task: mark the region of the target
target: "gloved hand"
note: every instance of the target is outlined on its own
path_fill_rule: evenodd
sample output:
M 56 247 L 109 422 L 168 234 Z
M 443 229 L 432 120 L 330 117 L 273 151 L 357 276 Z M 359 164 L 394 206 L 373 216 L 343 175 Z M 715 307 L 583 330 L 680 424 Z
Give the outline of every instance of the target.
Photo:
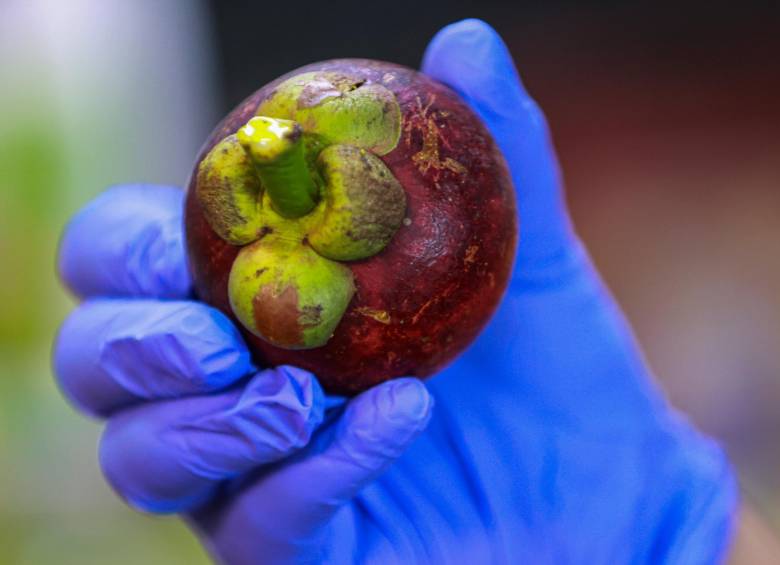
M 425 53 L 423 71 L 455 88 L 487 123 L 508 160 L 520 201 L 521 241 L 516 269 L 502 306 L 476 343 L 450 367 L 425 384 L 405 378 L 377 386 L 340 407 L 324 397 L 314 376 L 289 366 L 257 372 L 237 331 L 221 313 L 191 299 L 181 232 L 182 194 L 176 189 L 130 185 L 106 192 L 72 220 L 61 245 L 60 268 L 64 280 L 84 301 L 64 323 L 56 345 L 55 366 L 63 391 L 82 410 L 108 419 L 99 459 L 112 486 L 132 505 L 145 511 L 182 513 L 214 555 L 228 563 L 345 562 L 376 563 L 714 563 L 724 555 L 737 496 L 731 471 L 721 451 L 673 412 L 657 389 L 628 328 L 572 230 L 564 207 L 559 174 L 542 113 L 522 88 L 505 45 L 487 24 L 471 19 L 444 28 Z

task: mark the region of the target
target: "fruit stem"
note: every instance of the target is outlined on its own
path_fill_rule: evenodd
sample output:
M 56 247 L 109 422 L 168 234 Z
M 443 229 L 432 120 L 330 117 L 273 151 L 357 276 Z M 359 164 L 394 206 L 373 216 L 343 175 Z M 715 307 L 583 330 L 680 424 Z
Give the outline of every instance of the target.
M 268 194 L 275 210 L 281 215 L 288 218 L 296 218 L 305 215 L 314 208 L 318 200 L 319 190 L 306 163 L 301 127 L 296 121 L 259 116 L 255 116 L 237 132 L 239 142 L 253 163 L 264 188 Z

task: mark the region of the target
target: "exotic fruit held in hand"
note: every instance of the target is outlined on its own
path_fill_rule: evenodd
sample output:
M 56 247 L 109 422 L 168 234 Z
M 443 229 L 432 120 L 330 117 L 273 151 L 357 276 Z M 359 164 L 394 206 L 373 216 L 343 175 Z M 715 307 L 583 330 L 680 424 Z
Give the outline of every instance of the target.
M 186 208 L 187 245 L 198 296 L 231 316 L 240 326 L 259 365 L 293 364 L 314 372 L 329 393 L 354 394 L 389 378 L 409 375 L 426 377 L 446 365 L 474 339 L 495 309 L 507 284 L 517 239 L 514 193 L 504 160 L 482 122 L 452 90 L 413 70 L 388 63 L 365 60 L 333 60 L 303 67 L 263 87 L 227 116 L 207 142 L 191 176 Z

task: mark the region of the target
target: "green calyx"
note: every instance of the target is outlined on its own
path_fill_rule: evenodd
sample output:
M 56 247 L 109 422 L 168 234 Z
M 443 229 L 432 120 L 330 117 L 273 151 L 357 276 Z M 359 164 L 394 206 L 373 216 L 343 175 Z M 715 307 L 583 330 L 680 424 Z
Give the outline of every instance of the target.
M 318 253 L 333 260 L 348 261 L 363 259 L 374 255 L 384 249 L 403 222 L 406 209 L 405 193 L 400 184 L 380 159 L 367 151 L 350 145 L 330 145 L 319 154 L 317 165 L 327 187 L 324 196 L 324 206 L 319 220 L 308 233 L 309 243 Z
M 324 259 L 309 247 L 272 234 L 241 249 L 234 263 L 229 278 L 228 286 L 230 302 L 234 312 L 244 326 L 273 345 L 289 349 L 305 349 L 326 343 L 341 319 L 354 293 L 354 284 L 350 269 L 341 263 Z
M 215 232 L 228 243 L 243 246 L 232 266 L 228 286 L 230 302 L 236 316 L 249 331 L 277 346 L 292 349 L 316 348 L 327 343 L 347 309 L 355 289 L 351 270 L 343 262 L 365 259 L 383 251 L 403 223 L 406 207 L 405 191 L 379 157 L 396 147 L 401 133 L 401 111 L 393 94 L 384 87 L 335 72 L 301 74 L 282 83 L 238 132 L 222 140 L 201 160 L 196 181 L 197 195 L 205 215 Z
M 292 77 L 279 85 L 271 96 L 257 107 L 257 115 L 293 120 L 301 124 L 310 144 L 322 147 L 334 144 L 347 144 L 366 149 L 377 155 L 385 155 L 395 148 L 401 137 L 401 109 L 393 93 L 382 85 L 368 82 L 336 72 L 309 72 Z
M 316 204 L 319 190 L 306 165 L 301 126 L 293 121 L 259 116 L 253 118 L 237 132 L 237 139 L 252 162 L 263 187 L 268 191 L 275 208 L 282 216 L 289 218 L 297 218 L 310 212 Z
M 236 135 L 229 135 L 204 157 L 198 168 L 196 183 L 197 196 L 212 228 L 222 239 L 234 245 L 244 245 L 257 239 L 263 227 L 263 223 L 260 213 L 262 187 L 259 179 L 253 168 L 249 157 L 239 143 Z

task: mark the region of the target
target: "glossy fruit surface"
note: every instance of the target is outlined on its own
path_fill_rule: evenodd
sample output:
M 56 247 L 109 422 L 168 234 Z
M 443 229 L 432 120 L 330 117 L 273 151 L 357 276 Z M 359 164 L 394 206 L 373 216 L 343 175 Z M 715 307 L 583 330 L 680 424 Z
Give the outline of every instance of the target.
M 206 143 L 190 179 L 185 218 L 189 257 L 198 296 L 236 319 L 259 364 L 293 364 L 315 372 L 328 392 L 352 395 L 388 378 L 410 375 L 426 377 L 446 365 L 476 337 L 501 299 L 512 267 L 517 237 L 514 191 L 502 156 L 481 121 L 452 90 L 413 70 L 389 63 L 349 59 L 317 63 L 292 72 L 263 87 L 227 116 Z M 256 128 L 283 132 L 270 162 Z M 299 188 L 285 193 L 287 185 Z

